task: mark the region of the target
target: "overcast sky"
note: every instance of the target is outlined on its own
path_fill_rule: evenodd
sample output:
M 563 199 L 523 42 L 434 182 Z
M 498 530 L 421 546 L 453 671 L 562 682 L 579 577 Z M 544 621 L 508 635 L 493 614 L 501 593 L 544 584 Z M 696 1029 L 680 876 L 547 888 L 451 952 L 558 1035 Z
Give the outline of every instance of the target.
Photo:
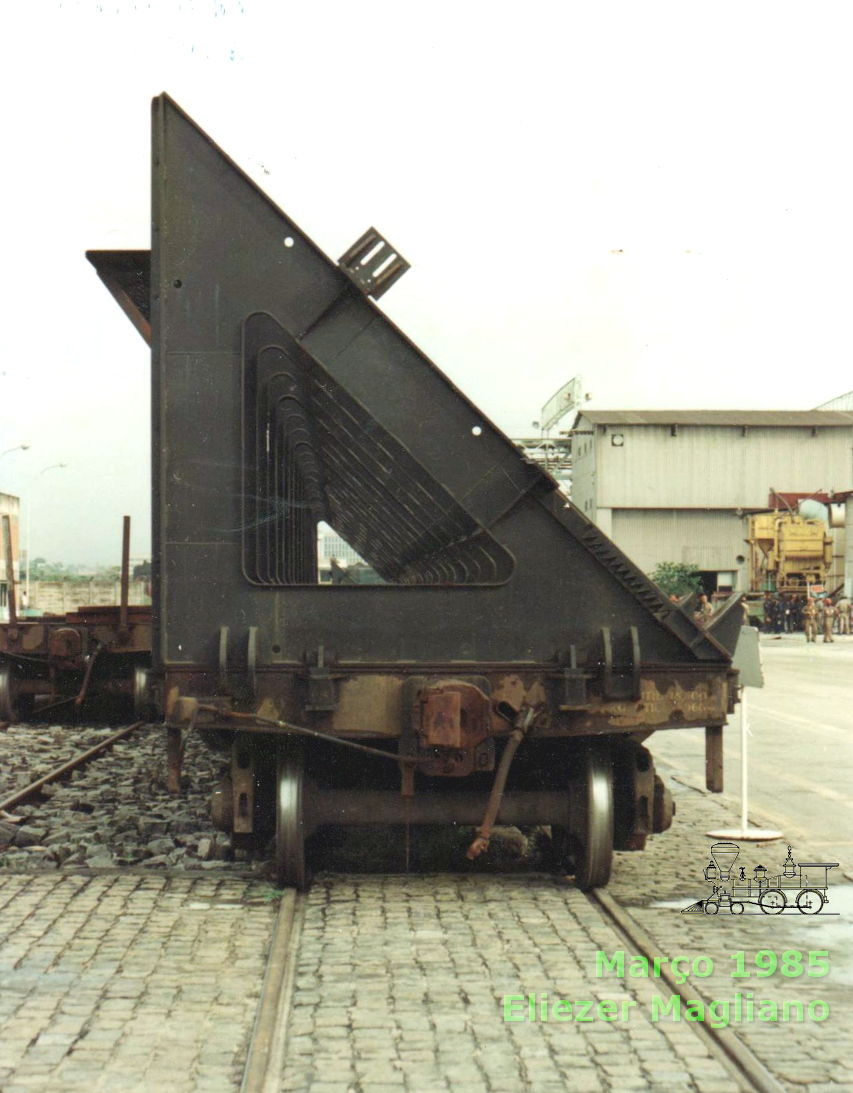
M 0 459 L 0 489 L 32 497 L 32 554 L 70 562 L 119 562 L 122 513 L 133 514 L 133 556 L 149 552 L 149 352 L 84 259 L 85 248 L 148 248 L 150 97 L 165 89 L 334 260 L 372 223 L 413 265 L 380 306 L 505 432 L 522 435 L 556 387 L 579 372 L 597 407 L 809 408 L 851 388 L 851 199 L 849 4 L 630 2 L 318 2 L 39 2 L 8 8 L 4 18 L 4 233 L 0 343 L 0 450 L 31 444 Z

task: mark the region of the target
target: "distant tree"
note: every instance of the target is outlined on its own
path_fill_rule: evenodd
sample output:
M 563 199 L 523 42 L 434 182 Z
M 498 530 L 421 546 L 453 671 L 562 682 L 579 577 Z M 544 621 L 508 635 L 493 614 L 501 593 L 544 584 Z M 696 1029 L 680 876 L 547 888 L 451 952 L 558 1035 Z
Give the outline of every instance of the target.
M 37 580 L 54 581 L 63 579 L 69 575 L 68 571 L 62 563 L 50 562 L 41 557 L 33 559 L 30 568 L 30 572 L 32 579 Z
M 149 580 L 151 577 L 151 562 L 147 560 L 134 566 L 132 574 L 134 580 Z
M 698 590 L 702 587 L 700 573 L 697 565 L 691 564 L 671 562 L 660 562 L 650 574 L 651 579 L 656 583 L 667 596 L 674 594 L 681 597 Z

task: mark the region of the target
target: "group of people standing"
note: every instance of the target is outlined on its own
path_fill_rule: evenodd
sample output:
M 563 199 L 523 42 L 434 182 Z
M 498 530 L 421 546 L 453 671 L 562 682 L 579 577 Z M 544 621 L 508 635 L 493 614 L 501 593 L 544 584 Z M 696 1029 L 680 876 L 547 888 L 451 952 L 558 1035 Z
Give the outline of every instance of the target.
M 793 594 L 776 594 L 766 593 L 764 603 L 764 633 L 785 633 L 804 632 L 807 641 L 815 642 L 819 631 L 823 633 L 823 642 L 833 642 L 834 634 L 847 635 L 851 634 L 851 601 L 843 595 L 835 602 L 829 597 L 819 599 Z

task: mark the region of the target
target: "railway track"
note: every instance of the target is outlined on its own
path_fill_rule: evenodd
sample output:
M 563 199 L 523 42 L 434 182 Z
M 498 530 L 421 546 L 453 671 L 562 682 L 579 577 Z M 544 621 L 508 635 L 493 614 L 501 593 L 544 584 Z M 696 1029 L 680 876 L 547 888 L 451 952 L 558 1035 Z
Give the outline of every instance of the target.
M 138 721 L 119 730 L 108 737 L 58 766 L 33 782 L 0 800 L 0 813 L 9 812 L 17 806 L 35 798 L 46 785 L 59 781 L 75 770 L 106 753 L 113 745 L 144 725 L 146 721 Z
M 757 1093 L 786 1093 L 785 1088 L 736 1034 L 729 1028 L 717 1028 L 704 1020 L 691 1023 L 690 1027 L 705 1045 L 739 1080 Z M 680 984 L 668 969 L 666 956 L 647 933 L 626 910 L 604 889 L 595 889 L 587 894 L 588 901 L 608 920 L 612 928 L 625 939 L 629 950 L 644 957 L 651 963 L 657 958 L 661 963 L 660 980 L 666 984 L 668 993 L 678 995 L 683 999 L 701 997 L 694 984 Z
M 271 944 L 267 967 L 243 1077 L 239 1093 L 278 1093 L 284 1063 L 288 1018 L 295 976 L 298 949 L 305 906 L 305 895 L 290 888 L 283 893 Z
M 286 1045 L 300 941 L 308 894 L 287 890 L 283 894 L 272 939 L 266 972 L 243 1076 L 240 1093 L 278 1093 L 286 1076 Z M 707 1051 L 725 1067 L 733 1079 L 733 1088 L 761 1093 L 786 1093 L 785 1088 L 731 1028 L 716 1028 L 704 1021 L 693 1023 L 689 1026 Z M 703 997 L 691 982 L 680 984 L 666 968 L 664 955 L 649 935 L 623 907 L 603 888 L 584 894 L 590 904 L 624 942 L 628 950 L 653 962 L 656 957 L 664 963 L 660 978 L 660 993 L 679 995 L 682 999 Z

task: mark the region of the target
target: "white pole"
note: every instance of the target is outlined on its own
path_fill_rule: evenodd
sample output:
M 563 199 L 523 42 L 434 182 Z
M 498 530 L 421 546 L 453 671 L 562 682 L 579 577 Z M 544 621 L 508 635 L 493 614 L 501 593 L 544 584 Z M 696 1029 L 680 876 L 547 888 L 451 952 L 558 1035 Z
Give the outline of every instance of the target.
M 26 538 L 26 550 L 27 556 L 26 560 L 25 581 L 26 603 L 28 610 L 30 606 L 30 570 L 31 548 L 31 520 L 32 498 L 32 483 L 31 483 L 29 496 L 26 503 L 27 513 Z
M 713 830 L 706 833 L 710 837 L 720 839 L 738 839 L 748 841 L 773 841 L 782 837 L 782 833 L 774 829 L 749 828 L 748 820 L 748 745 L 749 725 L 747 713 L 747 686 L 741 688 L 739 716 L 741 731 L 741 823 L 738 829 Z
M 741 830 L 746 832 L 748 820 L 748 730 L 747 703 L 747 687 L 743 686 L 741 696 L 740 720 L 741 724 Z

